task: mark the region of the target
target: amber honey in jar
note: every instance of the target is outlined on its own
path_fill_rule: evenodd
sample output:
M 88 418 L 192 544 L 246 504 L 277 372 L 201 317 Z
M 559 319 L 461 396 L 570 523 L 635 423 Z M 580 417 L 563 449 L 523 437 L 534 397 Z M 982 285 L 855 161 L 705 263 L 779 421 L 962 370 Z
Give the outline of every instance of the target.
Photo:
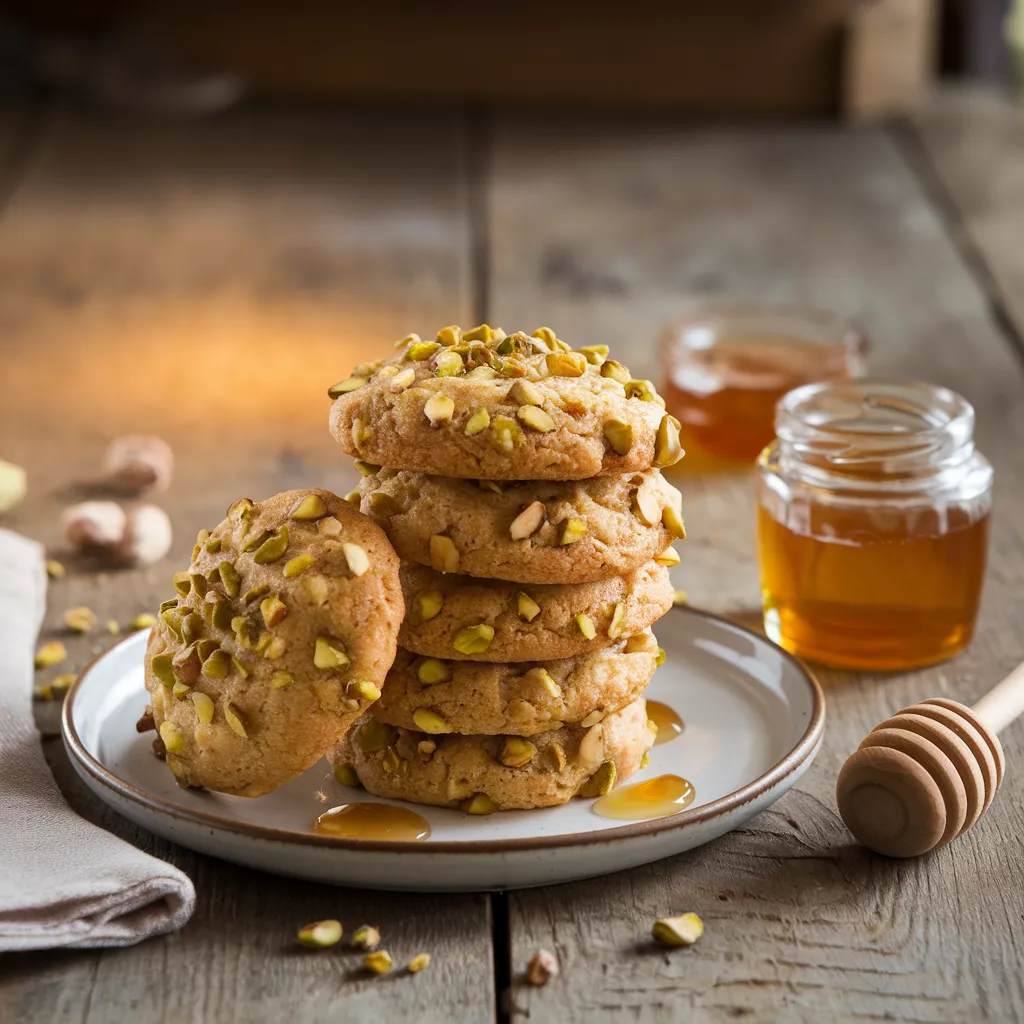
M 664 379 L 662 393 L 668 410 L 681 422 L 681 444 L 688 455 L 678 464 L 681 471 L 697 472 L 751 467 L 762 449 L 774 438 L 775 403 L 789 390 L 812 381 L 857 377 L 865 371 L 867 344 L 862 334 L 841 318 L 827 313 L 805 309 L 735 306 L 709 310 L 671 323 L 663 332 L 661 344 Z
M 775 438 L 758 459 L 758 542 L 765 629 L 769 637 L 796 655 L 831 666 L 871 670 L 900 670 L 942 661 L 963 649 L 972 638 L 986 564 L 993 474 L 989 462 L 974 449 L 972 405 L 950 390 L 929 384 L 867 380 L 816 383 L 793 390 L 777 403 Z

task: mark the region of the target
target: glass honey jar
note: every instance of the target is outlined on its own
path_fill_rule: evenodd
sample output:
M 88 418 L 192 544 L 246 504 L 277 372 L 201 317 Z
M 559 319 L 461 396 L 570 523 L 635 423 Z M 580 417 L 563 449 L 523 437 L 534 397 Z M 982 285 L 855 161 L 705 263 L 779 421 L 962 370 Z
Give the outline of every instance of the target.
M 973 444 L 974 408 L 949 389 L 928 384 L 865 380 L 815 383 L 792 390 L 778 402 L 775 419 L 776 438 L 758 458 L 758 543 L 765 630 L 770 638 L 798 656 L 830 666 L 867 670 L 902 670 L 946 660 L 967 646 L 973 634 L 986 564 L 992 496 L 993 469 Z
M 868 345 L 863 334 L 839 316 L 802 307 L 736 306 L 711 307 L 669 324 L 662 332 L 663 395 L 668 410 L 681 422 L 680 440 L 687 455 L 678 465 L 680 472 L 749 469 L 774 435 L 774 412 L 777 401 L 792 388 L 815 381 L 863 376 Z

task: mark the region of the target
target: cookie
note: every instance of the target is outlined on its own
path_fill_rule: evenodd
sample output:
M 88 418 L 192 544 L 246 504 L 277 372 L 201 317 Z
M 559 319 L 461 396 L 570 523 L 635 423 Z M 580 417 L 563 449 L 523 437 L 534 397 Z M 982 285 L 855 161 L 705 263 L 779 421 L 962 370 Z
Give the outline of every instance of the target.
M 400 649 L 372 715 L 388 724 L 431 733 L 493 734 L 510 733 L 527 736 L 566 724 L 591 723 L 639 698 L 654 672 L 658 658 L 658 645 L 649 630 L 607 647 L 573 658 L 535 663 L 486 663 L 422 658 Z
M 424 804 L 462 808 L 472 813 L 551 806 L 565 803 L 574 796 L 592 797 L 602 795 L 638 769 L 654 740 L 654 733 L 648 726 L 645 701 L 641 698 L 589 728 L 564 728 L 530 736 L 436 736 L 390 727 L 372 717 L 365 720 L 328 755 L 339 781 L 351 783 L 357 779 L 373 795 Z
M 363 469 L 368 473 L 361 482 L 361 508 L 383 527 L 401 558 L 443 571 L 525 583 L 585 583 L 623 575 L 664 554 L 668 565 L 675 561 L 674 551 L 666 553 L 674 539 L 684 537 L 680 494 L 657 470 L 571 482 L 544 481 L 508 484 L 451 479 L 404 471 Z
M 407 612 L 399 637 L 400 646 L 417 654 L 434 658 L 496 662 L 518 662 L 568 658 L 582 655 L 647 629 L 672 607 L 674 592 L 667 568 L 652 561 L 623 576 L 589 583 L 528 585 L 442 573 L 418 564 L 403 562 L 400 574 Z
M 649 381 L 632 379 L 627 368 L 607 358 L 607 346 L 585 346 L 576 352 L 545 327 L 528 336 L 521 332 L 506 336 L 503 331 L 482 325 L 464 333 L 458 326 L 443 328 L 432 342 L 410 334 L 392 359 L 358 365 L 352 376 L 329 388 L 331 433 L 349 454 L 374 464 L 452 477 L 521 480 L 569 480 L 669 466 L 682 457 L 677 419 L 665 413 L 664 403 Z
M 249 797 L 265 793 L 313 765 L 378 697 L 395 652 L 398 630 L 404 611 L 396 556 L 381 529 L 335 494 L 319 489 L 283 492 L 257 504 L 245 498 L 233 504 L 226 519 L 211 532 L 201 530 L 189 570 L 174 575 L 177 597 L 164 603 L 148 643 L 144 673 L 154 715 L 171 769 L 182 784 Z

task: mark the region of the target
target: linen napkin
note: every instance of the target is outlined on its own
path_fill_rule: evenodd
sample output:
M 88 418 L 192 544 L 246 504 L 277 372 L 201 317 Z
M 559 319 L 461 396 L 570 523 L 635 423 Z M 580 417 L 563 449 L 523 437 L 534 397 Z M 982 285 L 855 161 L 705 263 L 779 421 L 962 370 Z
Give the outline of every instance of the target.
M 38 545 L 6 530 L 0 530 L 0 951 L 69 947 L 125 946 L 182 927 L 194 910 L 195 894 L 191 880 L 180 871 L 80 818 L 65 803 L 45 762 L 32 714 L 33 651 L 45 608 L 46 578 L 43 551 Z

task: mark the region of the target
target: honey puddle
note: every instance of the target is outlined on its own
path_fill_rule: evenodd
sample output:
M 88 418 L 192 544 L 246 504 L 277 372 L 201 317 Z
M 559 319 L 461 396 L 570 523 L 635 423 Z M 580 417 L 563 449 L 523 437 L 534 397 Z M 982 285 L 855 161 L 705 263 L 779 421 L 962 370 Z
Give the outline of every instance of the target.
M 654 745 L 659 745 L 670 741 L 681 735 L 684 729 L 684 723 L 680 716 L 669 706 L 661 702 L 653 700 L 647 700 L 646 704 L 648 718 L 656 723 L 658 730 Z
M 427 821 L 415 812 L 402 808 L 374 802 L 355 802 L 334 807 L 319 816 L 313 826 L 314 832 L 323 835 L 348 838 L 400 841 L 424 841 L 430 837 L 430 827 Z
M 694 788 L 688 780 L 673 774 L 667 774 L 617 789 L 596 801 L 592 808 L 595 813 L 605 818 L 627 820 L 645 820 L 667 816 L 683 810 L 693 802 L 695 795 Z

